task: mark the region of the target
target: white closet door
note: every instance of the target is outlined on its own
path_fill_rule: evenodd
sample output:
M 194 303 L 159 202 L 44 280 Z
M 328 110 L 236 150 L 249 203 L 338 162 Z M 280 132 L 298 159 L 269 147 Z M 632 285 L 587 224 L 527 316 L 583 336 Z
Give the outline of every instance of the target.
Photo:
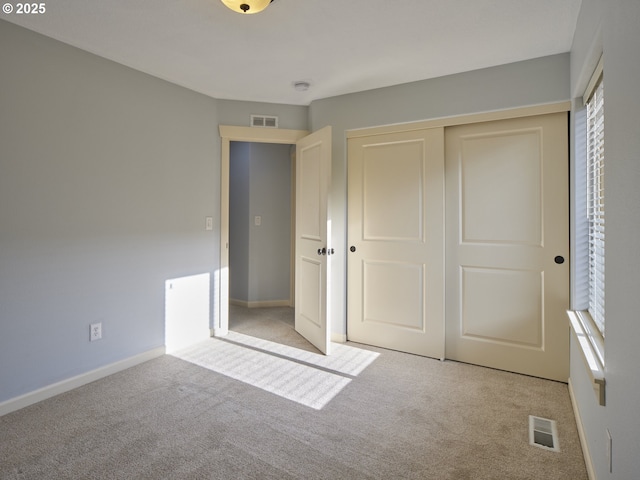
M 348 307 L 347 334 L 348 340 L 441 359 L 444 355 L 444 136 L 442 127 L 424 130 L 378 135 L 348 139 Z
M 566 382 L 569 374 L 569 329 L 565 312 L 569 306 L 568 138 L 566 113 L 544 115 L 451 127 L 446 129 L 446 194 L 447 251 L 446 358 Z

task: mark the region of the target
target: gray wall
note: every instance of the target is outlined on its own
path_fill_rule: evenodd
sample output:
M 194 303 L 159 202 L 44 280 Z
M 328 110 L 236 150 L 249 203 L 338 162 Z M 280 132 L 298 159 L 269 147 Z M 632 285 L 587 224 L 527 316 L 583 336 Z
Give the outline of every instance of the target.
M 231 142 L 230 155 L 230 299 L 248 302 L 290 301 L 291 209 L 291 158 L 289 145 L 239 142 Z M 261 216 L 262 222 L 259 227 L 254 224 L 254 216 Z
M 0 243 L 0 402 L 164 345 L 165 280 L 204 274 L 210 275 L 211 295 L 210 318 L 215 316 L 219 262 L 220 160 L 219 124 L 249 125 L 249 114 L 279 115 L 281 128 L 307 129 L 307 107 L 217 100 L 181 88 L 0 20 Z M 103 323 L 103 340 L 89 343 L 89 324 Z M 205 216 L 213 217 L 213 231 L 205 231 Z
M 251 144 L 244 142 L 230 142 L 229 185 L 229 299 L 249 302 L 249 277 L 250 213 L 250 154 Z
M 218 265 L 219 237 L 216 231 L 205 231 L 205 216 L 212 216 L 219 225 L 219 140 L 217 129 L 216 101 L 33 33 L 0 20 L 0 288 L 0 402 L 53 383 L 164 345 L 165 280 L 204 273 L 214 275 Z M 102 321 L 103 340 L 89 343 L 89 324 Z
M 310 105 L 310 128 L 314 131 L 326 125 L 333 126 L 332 173 L 332 241 L 336 254 L 332 256 L 333 268 L 333 333 L 344 334 L 346 330 L 346 191 L 347 187 L 346 168 L 346 131 L 351 129 L 424 120 L 449 116 L 482 112 L 569 100 L 569 54 L 563 54 L 429 80 L 379 89 L 315 101 Z
M 640 402 L 640 376 L 638 372 L 640 353 L 637 343 L 640 338 L 640 323 L 637 318 L 640 307 L 640 253 L 638 249 L 638 237 L 640 233 L 640 132 L 638 117 L 640 106 L 638 91 L 640 83 L 640 28 L 640 2 L 632 0 L 583 0 L 571 54 L 571 90 L 574 97 L 581 96 L 601 52 L 604 53 L 605 103 L 605 195 L 607 220 L 606 231 L 606 328 L 605 351 L 606 407 L 598 406 L 576 344 L 572 342 L 571 361 L 571 380 L 597 478 L 636 479 L 640 468 L 638 449 L 640 442 L 640 417 L 635 410 Z M 612 456 L 613 474 L 609 473 L 606 455 L 605 429 L 610 429 L 613 442 Z M 575 98 L 575 118 L 581 119 L 581 99 Z

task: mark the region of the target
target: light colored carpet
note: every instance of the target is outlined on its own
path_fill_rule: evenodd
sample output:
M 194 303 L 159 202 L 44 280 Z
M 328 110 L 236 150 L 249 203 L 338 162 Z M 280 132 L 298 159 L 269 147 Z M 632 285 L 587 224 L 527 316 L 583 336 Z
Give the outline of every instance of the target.
M 331 356 L 307 351 L 231 331 L 223 342 L 212 340 L 203 341 L 173 353 L 173 356 L 302 404 L 315 409 L 321 409 L 351 381 L 350 377 L 359 373 L 379 355 L 377 353 L 347 345 L 336 345 Z
M 446 362 L 348 343 L 359 367 L 347 372 L 349 361 L 314 365 L 317 352 L 294 333 L 289 309 L 248 312 L 234 308 L 233 334 L 228 340 L 212 339 L 197 347 L 189 360 L 167 355 L 0 418 L 0 479 L 469 479 L 587 479 L 566 384 L 452 362 Z M 234 361 L 244 373 L 284 362 L 293 372 L 299 367 L 349 380 L 323 404 L 307 405 L 296 398 L 313 398 L 313 393 L 290 399 L 266 385 L 253 386 L 251 382 L 273 374 L 267 371 L 241 380 L 215 370 L 232 355 L 246 354 L 249 363 L 240 355 Z M 561 452 L 551 452 L 528 445 L 528 418 L 530 414 L 557 420 Z M 193 361 L 199 357 L 218 359 L 202 367 Z M 299 390 L 316 387 L 306 375 Z M 284 391 L 295 392 L 299 387 L 287 389 L 288 380 L 281 383 Z

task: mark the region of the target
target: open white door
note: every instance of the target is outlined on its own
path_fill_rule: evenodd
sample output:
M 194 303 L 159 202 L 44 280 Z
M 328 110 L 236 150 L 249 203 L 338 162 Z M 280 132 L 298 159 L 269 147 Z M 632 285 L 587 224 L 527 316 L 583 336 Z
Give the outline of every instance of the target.
M 326 355 L 330 354 L 331 338 L 330 311 L 330 263 L 332 250 L 329 244 L 331 233 L 329 209 L 329 193 L 331 173 L 331 127 L 328 126 L 299 140 L 296 146 L 296 182 L 295 301 L 295 330 Z

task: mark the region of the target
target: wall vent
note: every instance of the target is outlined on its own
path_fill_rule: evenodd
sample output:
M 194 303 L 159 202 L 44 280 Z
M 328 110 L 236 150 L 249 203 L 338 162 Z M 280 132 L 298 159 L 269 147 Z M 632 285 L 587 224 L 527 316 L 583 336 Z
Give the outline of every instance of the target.
M 547 450 L 560 452 L 558 439 L 556 421 L 529 415 L 529 441 L 530 445 L 536 446 Z
M 251 127 L 255 127 L 278 128 L 278 116 L 258 115 L 251 115 Z

